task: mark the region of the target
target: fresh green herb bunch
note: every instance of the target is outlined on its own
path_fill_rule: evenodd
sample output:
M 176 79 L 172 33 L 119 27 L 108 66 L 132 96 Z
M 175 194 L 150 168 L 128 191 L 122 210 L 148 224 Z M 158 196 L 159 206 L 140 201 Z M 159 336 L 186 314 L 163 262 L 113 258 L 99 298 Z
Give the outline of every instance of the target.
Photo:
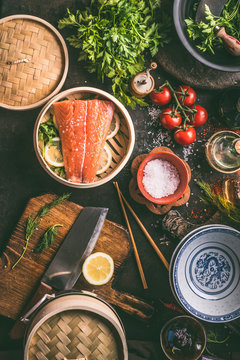
M 229 0 L 224 7 L 222 13 L 220 17 L 214 16 L 206 4 L 205 7 L 206 23 L 201 21 L 200 23 L 194 22 L 195 15 L 197 8 L 198 2 L 195 3 L 193 7 L 193 12 L 192 16 L 185 20 L 189 37 L 196 41 L 197 47 L 203 52 L 210 52 L 215 55 L 215 50 L 217 46 L 222 46 L 222 40 L 216 37 L 214 30 L 215 26 L 224 27 L 226 31 L 229 35 L 234 37 L 238 39 L 240 38 L 240 0 Z
M 41 219 L 47 215 L 51 209 L 60 204 L 61 204 L 70 197 L 71 193 L 67 193 L 55 199 L 51 202 L 46 204 L 39 210 L 37 214 L 34 214 L 28 217 L 25 228 L 25 245 L 21 254 L 18 258 L 16 262 L 12 265 L 12 269 L 14 269 L 19 262 L 20 262 L 24 255 L 28 247 L 28 244 L 30 239 L 38 226 L 39 226 Z
M 217 193 L 213 190 L 212 189 L 210 185 L 203 181 L 198 181 L 197 184 L 204 192 L 204 196 L 200 197 L 203 202 L 208 205 L 211 205 L 217 208 L 222 214 L 226 216 L 231 220 L 236 223 L 240 223 L 240 209 L 231 202 L 225 198 L 222 194 L 218 193 Z
M 58 25 L 60 29 L 67 27 L 75 28 L 75 34 L 67 38 L 71 46 L 80 49 L 80 54 L 78 60 L 87 62 L 86 67 L 89 72 L 97 72 L 98 77 L 103 81 L 107 77 L 112 79 L 112 89 L 114 94 L 121 102 L 134 108 L 136 104 L 143 105 L 148 105 L 145 101 L 129 95 L 129 82 L 130 78 L 139 72 L 143 71 L 145 67 L 145 61 L 144 54 L 145 50 L 149 50 L 152 57 L 156 54 L 159 46 L 162 46 L 169 41 L 168 34 L 171 22 L 167 15 L 160 11 L 160 0 L 91 0 L 91 6 L 84 11 L 77 10 L 76 15 L 67 10 L 68 17 L 60 20 Z M 161 14 L 162 19 L 156 19 L 155 10 Z

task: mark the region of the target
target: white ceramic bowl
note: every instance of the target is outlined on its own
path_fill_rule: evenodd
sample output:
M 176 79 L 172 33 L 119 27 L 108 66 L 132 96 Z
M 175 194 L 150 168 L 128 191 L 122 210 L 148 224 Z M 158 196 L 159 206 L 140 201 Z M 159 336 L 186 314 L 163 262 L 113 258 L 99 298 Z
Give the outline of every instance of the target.
M 67 186 L 77 188 L 90 188 L 102 185 L 114 178 L 123 168 L 125 166 L 131 155 L 134 147 L 135 139 L 135 134 L 132 120 L 127 110 L 115 97 L 104 91 L 93 87 L 77 87 L 75 88 L 69 89 L 62 92 L 57 95 L 48 102 L 41 111 L 35 123 L 33 139 L 35 152 L 40 163 L 44 170 L 52 177 L 59 182 Z M 56 174 L 51 168 L 42 155 L 38 138 L 39 127 L 41 123 L 47 121 L 52 110 L 52 104 L 64 98 L 75 99 L 80 99 L 92 94 L 113 102 L 116 106 L 116 110 L 120 118 L 120 130 L 112 139 L 106 140 L 112 153 L 112 161 L 110 166 L 107 171 L 103 173 L 91 183 L 78 183 L 72 182 Z

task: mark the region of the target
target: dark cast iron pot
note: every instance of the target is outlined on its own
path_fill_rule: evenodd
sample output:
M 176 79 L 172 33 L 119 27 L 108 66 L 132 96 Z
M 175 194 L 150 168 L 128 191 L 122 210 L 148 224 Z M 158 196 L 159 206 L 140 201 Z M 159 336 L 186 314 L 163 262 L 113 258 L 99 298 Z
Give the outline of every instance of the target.
M 230 54 L 222 46 L 215 50 L 215 55 L 207 53 L 201 52 L 197 47 L 193 40 L 189 38 L 187 31 L 187 27 L 184 20 L 189 17 L 194 4 L 197 0 L 174 0 L 173 13 L 174 22 L 177 33 L 182 43 L 189 53 L 199 61 L 205 65 L 214 69 L 224 71 L 232 72 L 236 72 L 240 71 L 240 56 L 236 57 Z

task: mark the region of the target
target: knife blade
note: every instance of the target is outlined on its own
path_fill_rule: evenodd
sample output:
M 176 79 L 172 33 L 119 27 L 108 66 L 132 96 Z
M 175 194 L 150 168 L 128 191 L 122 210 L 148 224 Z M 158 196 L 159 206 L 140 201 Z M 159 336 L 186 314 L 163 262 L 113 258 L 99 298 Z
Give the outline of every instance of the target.
M 96 243 L 99 236 L 108 211 L 108 208 L 85 207 L 81 212 L 67 235 L 63 243 L 55 255 L 48 268 L 44 274 L 41 281 L 55 289 L 62 290 L 70 289 L 73 287 L 81 273 L 84 260 L 90 255 Z
M 199 3 L 196 13 L 195 17 L 195 21 L 198 22 L 202 22 L 200 21 L 206 22 L 205 7 L 205 5 L 207 5 L 214 16 L 220 16 L 224 6 L 226 4 L 227 0 L 201 0 Z
M 40 303 L 42 298 L 47 294 L 51 294 L 55 290 L 64 290 L 71 289 L 76 282 L 82 271 L 82 266 L 84 261 L 91 253 L 98 239 L 108 211 L 108 208 L 92 207 L 84 207 L 81 211 L 62 243 L 44 274 L 36 291 L 31 299 L 24 308 L 22 313 L 24 314 L 30 310 L 38 302 Z M 9 334 L 12 339 L 19 339 L 24 335 L 25 327 L 20 318 L 15 323 Z

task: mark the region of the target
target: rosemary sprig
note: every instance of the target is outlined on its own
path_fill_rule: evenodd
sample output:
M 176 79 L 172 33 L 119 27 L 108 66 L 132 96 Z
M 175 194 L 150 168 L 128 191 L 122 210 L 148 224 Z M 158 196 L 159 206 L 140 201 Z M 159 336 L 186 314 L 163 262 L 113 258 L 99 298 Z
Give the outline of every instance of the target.
M 25 229 L 25 241 L 26 239 L 25 245 L 21 254 L 17 260 L 13 265 L 11 269 L 14 269 L 23 257 L 27 249 L 29 241 L 33 233 L 40 223 L 40 218 L 45 217 L 52 208 L 62 203 L 69 198 L 71 194 L 67 193 L 57 198 L 50 203 L 47 204 L 43 206 L 35 216 L 33 215 L 28 217 Z
M 225 215 L 233 221 L 233 222 L 240 223 L 240 209 L 236 207 L 233 203 L 226 199 L 224 197 L 222 194 L 217 193 L 211 189 L 210 185 L 203 181 L 199 181 L 198 180 L 197 185 L 201 187 L 205 193 L 203 197 L 200 197 L 204 203 L 215 206 L 221 213 Z
M 38 244 L 34 250 L 34 252 L 38 253 L 42 253 L 43 251 L 44 250 L 52 246 L 55 240 L 58 233 L 57 228 L 57 227 L 61 227 L 64 225 L 60 224 L 55 224 L 48 228 L 41 238 Z

